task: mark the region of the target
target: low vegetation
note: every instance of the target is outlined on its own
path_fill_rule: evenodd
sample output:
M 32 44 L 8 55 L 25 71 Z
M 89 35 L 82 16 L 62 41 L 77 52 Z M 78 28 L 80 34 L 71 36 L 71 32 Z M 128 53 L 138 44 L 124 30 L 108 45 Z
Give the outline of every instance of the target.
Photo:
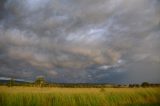
M 159 87 L 149 88 L 141 88 L 143 87 L 137 88 L 69 88 L 49 87 L 26 87 L 20 86 L 22 87 L 13 86 L 15 87 L 0 86 L 0 106 L 124 106 L 122 105 L 131 106 L 160 106 L 160 89 Z

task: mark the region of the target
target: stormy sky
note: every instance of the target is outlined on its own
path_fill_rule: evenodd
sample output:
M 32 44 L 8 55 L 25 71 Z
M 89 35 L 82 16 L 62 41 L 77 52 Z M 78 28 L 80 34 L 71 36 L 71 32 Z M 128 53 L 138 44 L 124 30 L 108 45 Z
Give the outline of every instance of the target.
M 146 81 L 156 83 L 160 83 L 160 0 L 0 0 L 0 78 L 11 78 L 30 80 L 35 80 L 36 77 L 41 76 L 45 77 L 46 80 L 51 82 L 82 83 L 140 83 Z

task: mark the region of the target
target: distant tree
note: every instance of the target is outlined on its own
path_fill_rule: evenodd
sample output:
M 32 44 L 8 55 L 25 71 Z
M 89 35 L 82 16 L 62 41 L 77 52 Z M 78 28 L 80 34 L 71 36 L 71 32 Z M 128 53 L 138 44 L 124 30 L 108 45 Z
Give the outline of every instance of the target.
M 15 82 L 13 78 L 12 77 L 9 81 L 8 86 L 10 87 L 14 86 Z
M 39 86 L 39 87 L 43 87 L 45 83 L 45 81 L 44 77 L 40 76 L 41 77 L 37 77 L 35 81 L 35 84 Z
M 149 87 L 151 85 L 147 82 L 143 82 L 141 85 L 141 87 Z
M 139 84 L 135 84 L 134 86 L 138 88 L 139 86 L 140 88 Z
M 133 84 L 129 84 L 129 88 L 133 88 L 135 86 Z

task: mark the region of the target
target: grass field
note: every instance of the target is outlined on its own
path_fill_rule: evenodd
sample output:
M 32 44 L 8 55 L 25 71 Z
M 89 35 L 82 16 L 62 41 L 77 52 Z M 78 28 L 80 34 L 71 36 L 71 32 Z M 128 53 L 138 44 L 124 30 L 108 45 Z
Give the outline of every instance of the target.
M 50 88 L 44 87 L 46 88 L 30 87 L 10 87 L 0 86 L 0 106 L 125 106 L 160 106 L 160 88 L 103 88 L 105 89 L 97 88 Z

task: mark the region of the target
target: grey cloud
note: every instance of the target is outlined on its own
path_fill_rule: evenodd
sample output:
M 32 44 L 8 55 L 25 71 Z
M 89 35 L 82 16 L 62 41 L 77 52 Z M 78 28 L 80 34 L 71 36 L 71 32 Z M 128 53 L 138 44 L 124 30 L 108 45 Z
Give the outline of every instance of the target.
M 54 80 L 62 82 L 72 82 L 73 79 L 76 82 L 111 82 L 109 81 L 116 82 L 118 81 L 127 82 L 133 81 L 133 79 L 138 73 L 139 77 L 135 82 L 139 82 L 145 80 L 155 77 L 154 81 L 156 82 L 160 81 L 157 75 L 159 68 L 157 64 L 159 64 L 159 45 L 160 35 L 159 37 L 160 23 L 160 10 L 159 6 L 160 4 L 158 0 L 148 1 L 150 0 L 103 0 L 61 0 L 57 1 L 53 0 L 4 0 L 0 2 L 0 59 L 3 60 L 7 59 L 6 64 L 0 64 L 1 71 L 0 75 L 8 77 L 13 76 L 19 78 L 19 73 L 26 73 L 22 75 L 29 79 L 29 74 L 33 78 L 41 74 L 51 81 Z M 16 65 L 19 66 L 19 71 L 14 75 L 9 73 L 15 72 L 11 69 L 17 69 Z M 28 65 L 30 68 L 28 72 L 23 72 L 23 69 L 27 67 Z M 152 70 L 146 70 L 147 67 L 152 67 Z M 118 63 L 122 60 L 126 61 L 122 64 Z M 24 66 L 19 65 L 19 62 L 24 63 Z M 104 67 L 106 66 L 111 66 L 112 68 Z M 12 67 L 8 68 L 11 63 Z M 140 77 L 144 77 L 141 81 Z M 28 73 L 35 73 L 32 75 Z M 7 57 L 2 57 L 4 55 Z M 133 77 L 128 76 L 133 75 Z M 145 74 L 146 78 L 143 74 Z

